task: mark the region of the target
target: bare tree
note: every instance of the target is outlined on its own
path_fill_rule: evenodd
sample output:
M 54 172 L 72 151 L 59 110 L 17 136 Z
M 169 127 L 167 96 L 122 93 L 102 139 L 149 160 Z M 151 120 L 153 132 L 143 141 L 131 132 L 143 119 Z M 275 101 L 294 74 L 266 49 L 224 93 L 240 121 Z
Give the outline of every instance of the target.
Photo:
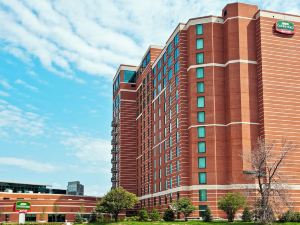
M 290 207 L 290 202 L 288 199 L 287 187 L 286 182 L 284 178 L 280 172 L 280 169 L 283 165 L 288 154 L 290 154 L 297 147 L 291 142 L 283 138 L 282 142 L 277 144 L 275 141 L 267 141 L 263 138 L 259 138 L 255 147 L 251 152 L 251 157 L 248 157 L 252 167 L 251 171 L 245 172 L 250 175 L 250 178 L 255 179 L 258 188 L 254 189 L 257 195 L 254 208 L 255 208 L 255 216 L 258 222 L 265 224 L 270 223 L 275 220 L 275 214 L 281 213 L 282 208 Z

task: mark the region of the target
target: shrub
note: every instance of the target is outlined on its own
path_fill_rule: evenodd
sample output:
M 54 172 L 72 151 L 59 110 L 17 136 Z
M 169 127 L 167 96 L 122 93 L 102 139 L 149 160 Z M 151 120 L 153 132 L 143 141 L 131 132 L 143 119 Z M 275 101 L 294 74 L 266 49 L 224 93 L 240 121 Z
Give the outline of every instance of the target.
M 141 209 L 138 213 L 139 221 L 148 221 L 149 218 L 148 213 L 146 209 Z
M 300 222 L 300 214 L 299 212 L 295 212 L 291 210 L 289 210 L 283 214 L 279 219 L 280 222 Z
M 83 219 L 81 215 L 82 214 L 77 213 L 75 219 L 75 223 L 83 223 Z
M 175 218 L 174 213 L 172 209 L 166 209 L 163 216 L 164 221 L 174 221 Z
M 195 206 L 194 206 L 189 198 L 180 198 L 180 199 L 176 201 L 172 204 L 173 208 L 175 208 L 177 212 L 183 213 L 185 221 L 187 221 L 187 217 L 195 210 Z
M 152 222 L 153 221 L 159 221 L 161 218 L 160 213 L 157 211 L 159 210 L 153 209 L 151 213 L 150 212 L 149 216 Z
M 203 216 L 202 217 L 203 221 L 207 222 L 211 222 L 213 218 L 212 219 L 211 211 L 209 207 L 208 206 L 204 212 L 203 211 Z
M 131 217 L 127 217 L 126 216 L 125 221 L 138 221 L 139 219 L 139 217 L 137 216 L 129 216 Z
M 227 215 L 228 222 L 233 222 L 236 212 L 240 209 L 245 205 L 246 201 L 245 197 L 241 194 L 237 192 L 232 193 L 230 192 L 229 192 L 218 201 L 218 208 L 224 211 Z
M 243 211 L 242 217 L 242 221 L 245 222 L 249 222 L 253 221 L 253 214 L 248 207 L 245 207 Z

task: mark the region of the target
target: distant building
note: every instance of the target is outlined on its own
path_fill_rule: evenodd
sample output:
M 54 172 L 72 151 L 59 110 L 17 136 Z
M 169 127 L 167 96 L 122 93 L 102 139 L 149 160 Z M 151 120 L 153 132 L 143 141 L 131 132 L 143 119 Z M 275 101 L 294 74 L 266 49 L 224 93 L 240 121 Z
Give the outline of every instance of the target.
M 76 195 L 83 196 L 84 194 L 84 185 L 80 184 L 80 182 L 78 181 L 71 181 L 73 182 L 68 182 L 67 190 L 67 194 L 70 195 Z
M 25 222 L 66 222 L 64 221 L 72 222 L 74 221 L 77 213 L 80 212 L 83 217 L 88 221 L 91 216 L 92 212 L 96 207 L 97 200 L 99 200 L 99 197 L 87 196 L 80 196 L 55 194 L 33 193 L 16 193 L 0 192 L 0 224 L 3 222 L 10 222 L 15 223 L 19 221 L 19 214 L 16 210 L 15 206 L 17 202 L 29 202 L 31 206 L 30 210 L 26 213 L 25 218 Z M 84 210 L 81 211 L 82 206 Z
M 15 193 L 32 193 L 59 194 L 66 194 L 66 190 L 64 189 L 54 189 L 53 190 L 52 185 L 44 184 L 22 183 L 14 182 L 0 181 L 0 192 Z

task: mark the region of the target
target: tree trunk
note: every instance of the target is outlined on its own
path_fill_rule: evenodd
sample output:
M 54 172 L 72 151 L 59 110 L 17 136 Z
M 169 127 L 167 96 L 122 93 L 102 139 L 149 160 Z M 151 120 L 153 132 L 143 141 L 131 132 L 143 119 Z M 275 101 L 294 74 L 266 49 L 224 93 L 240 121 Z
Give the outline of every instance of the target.
M 228 222 L 233 222 L 234 220 L 234 214 L 230 213 L 228 215 Z
M 115 213 L 114 216 L 115 222 L 119 221 L 118 220 L 118 213 Z

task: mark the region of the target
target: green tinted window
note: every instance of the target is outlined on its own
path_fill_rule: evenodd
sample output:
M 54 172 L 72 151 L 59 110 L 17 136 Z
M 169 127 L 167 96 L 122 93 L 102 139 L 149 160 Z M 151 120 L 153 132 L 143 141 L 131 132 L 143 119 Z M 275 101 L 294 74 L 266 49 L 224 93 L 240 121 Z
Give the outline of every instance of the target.
M 206 136 L 205 127 L 198 127 L 198 131 L 197 129 L 198 133 L 198 138 L 204 138 Z
M 203 49 L 204 45 L 204 43 L 203 39 L 197 39 L 196 42 L 196 49 Z
M 205 153 L 206 151 L 206 143 L 204 142 L 198 142 L 198 153 Z
M 197 93 L 203 93 L 204 91 L 204 82 L 197 82 Z
M 204 78 L 204 68 L 197 68 L 196 71 L 196 77 L 199 78 Z
M 206 157 L 199 157 L 198 160 L 198 168 L 202 168 L 200 169 L 206 168 Z
M 205 122 L 205 112 L 197 112 L 197 120 L 200 124 L 201 123 Z
M 198 24 L 197 26 L 196 24 L 196 34 L 200 35 L 203 34 L 203 25 L 202 24 Z
M 204 172 L 200 172 L 198 173 L 199 179 L 199 184 L 206 184 L 206 173 Z
M 204 62 L 204 53 L 197 53 L 196 56 L 196 63 L 199 64 L 203 64 Z
M 197 107 L 199 108 L 203 108 L 205 105 L 205 97 L 203 96 L 201 96 L 197 98 Z
M 207 211 L 207 206 L 205 205 L 199 205 L 199 216 L 202 217 L 204 216 L 206 209 Z
M 207 190 L 199 190 L 199 201 L 207 201 Z

